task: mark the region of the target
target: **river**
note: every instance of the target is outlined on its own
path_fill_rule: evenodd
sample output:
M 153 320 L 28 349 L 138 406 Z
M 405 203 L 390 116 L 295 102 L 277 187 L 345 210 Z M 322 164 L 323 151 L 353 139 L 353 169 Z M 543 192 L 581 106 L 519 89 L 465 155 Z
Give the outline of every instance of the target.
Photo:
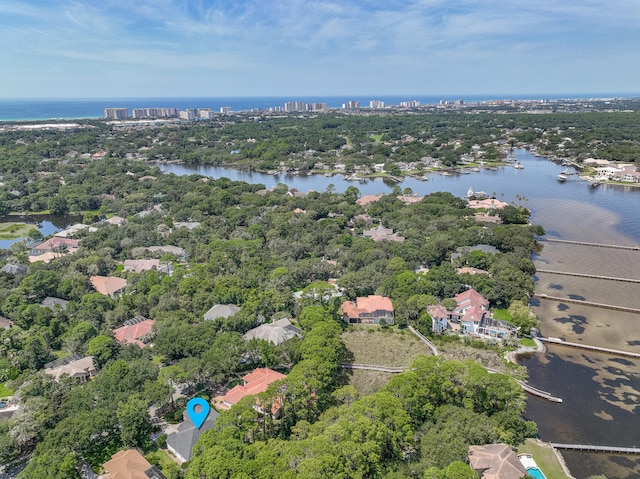
M 482 170 L 476 173 L 447 176 L 432 173 L 426 182 L 408 178 L 398 185 L 422 195 L 438 191 L 447 191 L 462 197 L 469 188 L 494 193 L 498 199 L 523 204 L 532 211 L 531 221 L 544 227 L 548 237 L 563 239 L 636 246 L 640 244 L 640 189 L 605 185 L 592 189 L 583 182 L 558 182 L 555 177 L 565 168 L 519 149 L 515 155 L 525 169 L 502 167 L 498 171 Z M 527 402 L 526 416 L 538 424 L 542 441 L 619 446 L 640 446 L 640 417 L 636 414 L 640 391 L 639 361 L 553 345 L 547 352 L 520 359 L 528 368 L 531 384 L 564 399 L 562 405 L 531 398 Z M 531 304 L 540 320 L 542 335 L 640 353 L 640 315 L 535 299 Z M 534 258 L 537 268 L 640 279 L 640 252 L 552 243 L 544 243 Z M 390 192 L 395 184 L 376 179 L 362 183 L 346 181 L 343 176 L 326 177 L 321 175 L 303 176 L 252 173 L 217 167 L 190 167 L 182 165 L 162 165 L 163 171 L 180 175 L 197 173 L 217 178 L 223 176 L 231 179 L 264 184 L 268 188 L 282 182 L 301 191 L 324 191 L 331 185 L 339 192 L 350 186 L 356 186 L 362 194 Z M 637 284 L 538 273 L 535 292 L 640 308 L 640 297 Z M 640 477 L 640 461 L 637 457 L 573 452 L 563 452 L 567 465 L 577 479 L 604 473 L 608 479 Z

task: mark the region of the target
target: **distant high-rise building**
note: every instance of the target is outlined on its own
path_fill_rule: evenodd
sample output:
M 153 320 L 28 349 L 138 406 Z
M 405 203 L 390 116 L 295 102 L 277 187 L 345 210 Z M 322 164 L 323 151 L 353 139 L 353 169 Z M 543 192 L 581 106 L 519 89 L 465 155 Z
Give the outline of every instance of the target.
M 310 109 L 313 111 L 325 111 L 327 110 L 327 106 L 326 103 L 313 103 L 310 105 Z
M 106 119 L 110 119 L 119 120 L 128 118 L 128 108 L 105 108 L 104 115 Z
M 196 117 L 196 109 L 193 108 L 180 111 L 179 115 L 180 119 L 189 120 L 194 120 Z
M 198 110 L 199 114 L 200 119 L 212 119 L 216 118 L 214 113 L 211 109 L 207 108 L 205 109 L 200 109 Z
M 384 101 L 378 100 L 370 100 L 369 105 L 369 107 L 373 109 L 383 108 L 386 106 L 385 105 Z
M 291 101 L 289 102 L 285 102 L 284 107 L 284 111 L 287 112 L 303 112 L 308 110 L 308 106 L 305 102 L 297 101 Z
M 400 106 L 404 108 L 415 108 L 420 106 L 420 101 L 414 100 L 410 101 L 404 101 L 400 103 Z
M 232 112 L 232 108 L 228 106 L 222 106 L 224 107 L 220 107 L 220 113 L 223 114 L 227 115 L 231 113 Z
M 345 109 L 359 109 L 360 107 L 359 102 L 357 101 L 350 101 L 342 105 L 342 108 Z

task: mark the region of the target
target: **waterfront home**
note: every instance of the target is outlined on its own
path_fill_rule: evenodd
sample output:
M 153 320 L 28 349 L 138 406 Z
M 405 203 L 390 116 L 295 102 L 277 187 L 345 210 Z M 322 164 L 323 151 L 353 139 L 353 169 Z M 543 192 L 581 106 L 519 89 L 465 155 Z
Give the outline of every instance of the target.
M 225 319 L 235 315 L 242 309 L 234 304 L 216 304 L 207 311 L 204 315 L 204 320 L 208 320 Z
M 509 445 L 501 443 L 477 446 L 475 445 L 469 446 L 468 457 L 470 467 L 477 472 L 480 479 L 520 479 L 527 476 L 527 472 L 519 459 Z
M 70 356 L 63 358 L 57 360 L 46 364 L 44 368 L 44 372 L 54 377 L 57 382 L 61 376 L 66 375 L 75 379 L 80 383 L 86 382 L 97 373 L 97 369 L 95 365 L 93 356 L 81 357 L 78 353 Z
M 442 306 L 439 305 L 428 306 L 427 310 L 430 315 L 432 319 L 432 331 L 435 333 L 441 333 L 448 329 L 452 328 L 452 323 L 450 323 L 452 313 Z
M 489 338 L 504 339 L 516 337 L 518 329 L 508 322 L 493 318 L 491 313 L 488 309 L 489 301 L 472 288 L 455 296 L 456 306 L 452 311 L 448 310 L 441 305 L 428 306 L 427 310 L 432 320 L 432 332 L 441 333 L 449 329 L 467 334 Z
M 344 320 L 349 324 L 366 324 L 370 325 L 377 324 L 394 324 L 394 309 L 390 298 L 377 295 L 370 295 L 366 297 L 359 297 L 354 301 L 346 301 L 341 305 L 341 309 Z
M 142 348 L 144 348 L 149 337 L 153 331 L 154 320 L 148 319 L 142 316 L 136 316 L 130 320 L 126 321 L 123 326 L 112 331 L 114 336 L 117 341 L 123 344 L 134 344 Z
M 59 253 L 64 252 L 73 253 L 78 249 L 80 240 L 55 236 L 31 248 L 31 252 L 35 254 L 50 253 L 50 252 Z
M 208 414 L 206 419 L 200 428 L 196 428 L 185 410 L 183 414 L 183 422 L 179 424 L 176 432 L 168 434 L 166 441 L 167 449 L 173 453 L 180 462 L 185 462 L 190 461 L 193 455 L 193 448 L 203 432 L 211 429 L 214 427 L 219 414 L 216 410 L 212 409 Z
M 365 206 L 373 202 L 376 202 L 380 200 L 384 195 L 385 194 L 366 194 L 368 195 L 364 195 L 356 200 L 356 203 L 361 206 Z
M 91 276 L 90 281 L 95 290 L 101 294 L 114 298 L 116 296 L 121 294 L 127 285 L 127 281 L 121 278 L 112 276 Z
M 614 164 L 610 164 L 606 166 L 600 166 L 596 168 L 596 178 L 603 180 L 608 180 L 612 178 L 615 174 L 623 171 Z
M 77 236 L 78 232 L 86 229 L 89 232 L 96 232 L 97 228 L 84 224 L 78 223 L 64 230 L 54 233 L 54 237 L 69 238 L 73 238 Z
M 112 459 L 106 462 L 102 466 L 107 473 L 99 477 L 102 479 L 167 479 L 157 467 L 150 464 L 136 449 L 128 449 L 130 450 L 120 451 L 112 456 Z
M 266 368 L 258 368 L 253 371 L 242 378 L 242 384 L 237 385 L 227 392 L 226 394 L 215 397 L 213 402 L 217 409 L 228 410 L 246 396 L 255 395 L 266 391 L 269 385 L 278 380 L 283 379 L 287 376 L 276 371 Z M 272 415 L 277 416 L 281 408 L 274 404 L 275 411 L 272 407 Z M 255 408 L 259 413 L 264 413 L 259 403 L 256 402 Z
M 623 170 L 615 173 L 611 175 L 610 179 L 616 181 L 634 183 L 640 183 L 640 172 L 634 171 L 627 171 Z
M 480 200 L 469 200 L 468 207 L 474 209 L 488 209 L 486 210 L 495 209 L 502 209 L 508 205 L 508 203 L 498 200 L 494 198 L 488 198 Z
M 246 332 L 243 337 L 247 341 L 254 339 L 261 339 L 272 343 L 277 346 L 295 337 L 302 338 L 301 330 L 291 324 L 290 319 L 284 318 L 274 322 L 263 324 Z

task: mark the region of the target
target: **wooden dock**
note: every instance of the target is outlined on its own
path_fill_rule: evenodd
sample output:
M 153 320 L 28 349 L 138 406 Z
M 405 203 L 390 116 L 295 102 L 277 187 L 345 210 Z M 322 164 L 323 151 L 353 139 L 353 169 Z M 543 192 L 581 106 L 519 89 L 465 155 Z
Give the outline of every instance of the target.
M 636 251 L 640 251 L 640 246 L 634 246 L 618 245 L 597 243 L 578 241 L 566 240 L 551 238 L 539 238 L 539 242 L 545 242 L 567 244 L 586 246 L 608 248 L 630 250 Z
M 561 403 L 564 401 L 561 398 L 553 396 L 551 393 L 541 390 L 529 385 L 528 383 L 516 379 L 516 381 L 521 387 L 525 391 L 532 395 L 552 402 Z
M 616 305 L 607 304 L 575 299 L 570 298 L 562 297 L 551 296 L 546 294 L 537 294 L 537 293 L 532 296 L 537 298 L 542 299 L 567 303 L 578 304 L 587 306 L 613 310 L 630 313 L 640 314 L 640 308 L 635 308 Z
M 543 342 L 548 343 L 581 349 L 604 353 L 620 356 L 635 358 L 640 358 L 640 353 L 618 350 L 614 349 L 595 346 L 579 343 L 568 342 L 558 338 L 538 337 L 538 339 Z
M 614 454 L 640 454 L 640 448 L 636 447 L 603 446 L 597 445 L 571 444 L 551 443 L 550 444 L 553 448 L 558 449 L 593 452 L 598 452 Z
M 640 284 L 640 279 L 627 278 L 598 275 L 580 273 L 561 271 L 541 269 L 537 269 L 536 273 L 541 273 L 561 275 L 587 278 L 614 281 L 633 283 Z

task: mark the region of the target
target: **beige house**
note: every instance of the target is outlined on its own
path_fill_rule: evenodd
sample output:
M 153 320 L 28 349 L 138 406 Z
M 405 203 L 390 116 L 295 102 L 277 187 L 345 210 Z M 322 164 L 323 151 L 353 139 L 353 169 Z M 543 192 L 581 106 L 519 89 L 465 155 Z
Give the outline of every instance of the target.
M 112 459 L 102 465 L 107 474 L 100 475 L 98 479 L 167 479 L 156 467 L 151 464 L 136 450 L 131 449 L 124 451 L 120 451 L 112 456 Z
M 83 357 L 79 357 L 79 355 L 75 355 L 65 358 L 49 363 L 45 367 L 44 372 L 52 376 L 58 381 L 62 375 L 67 375 L 78 380 L 78 382 L 82 383 L 86 382 L 97 373 L 97 370 L 94 363 L 94 358 L 91 356 Z

